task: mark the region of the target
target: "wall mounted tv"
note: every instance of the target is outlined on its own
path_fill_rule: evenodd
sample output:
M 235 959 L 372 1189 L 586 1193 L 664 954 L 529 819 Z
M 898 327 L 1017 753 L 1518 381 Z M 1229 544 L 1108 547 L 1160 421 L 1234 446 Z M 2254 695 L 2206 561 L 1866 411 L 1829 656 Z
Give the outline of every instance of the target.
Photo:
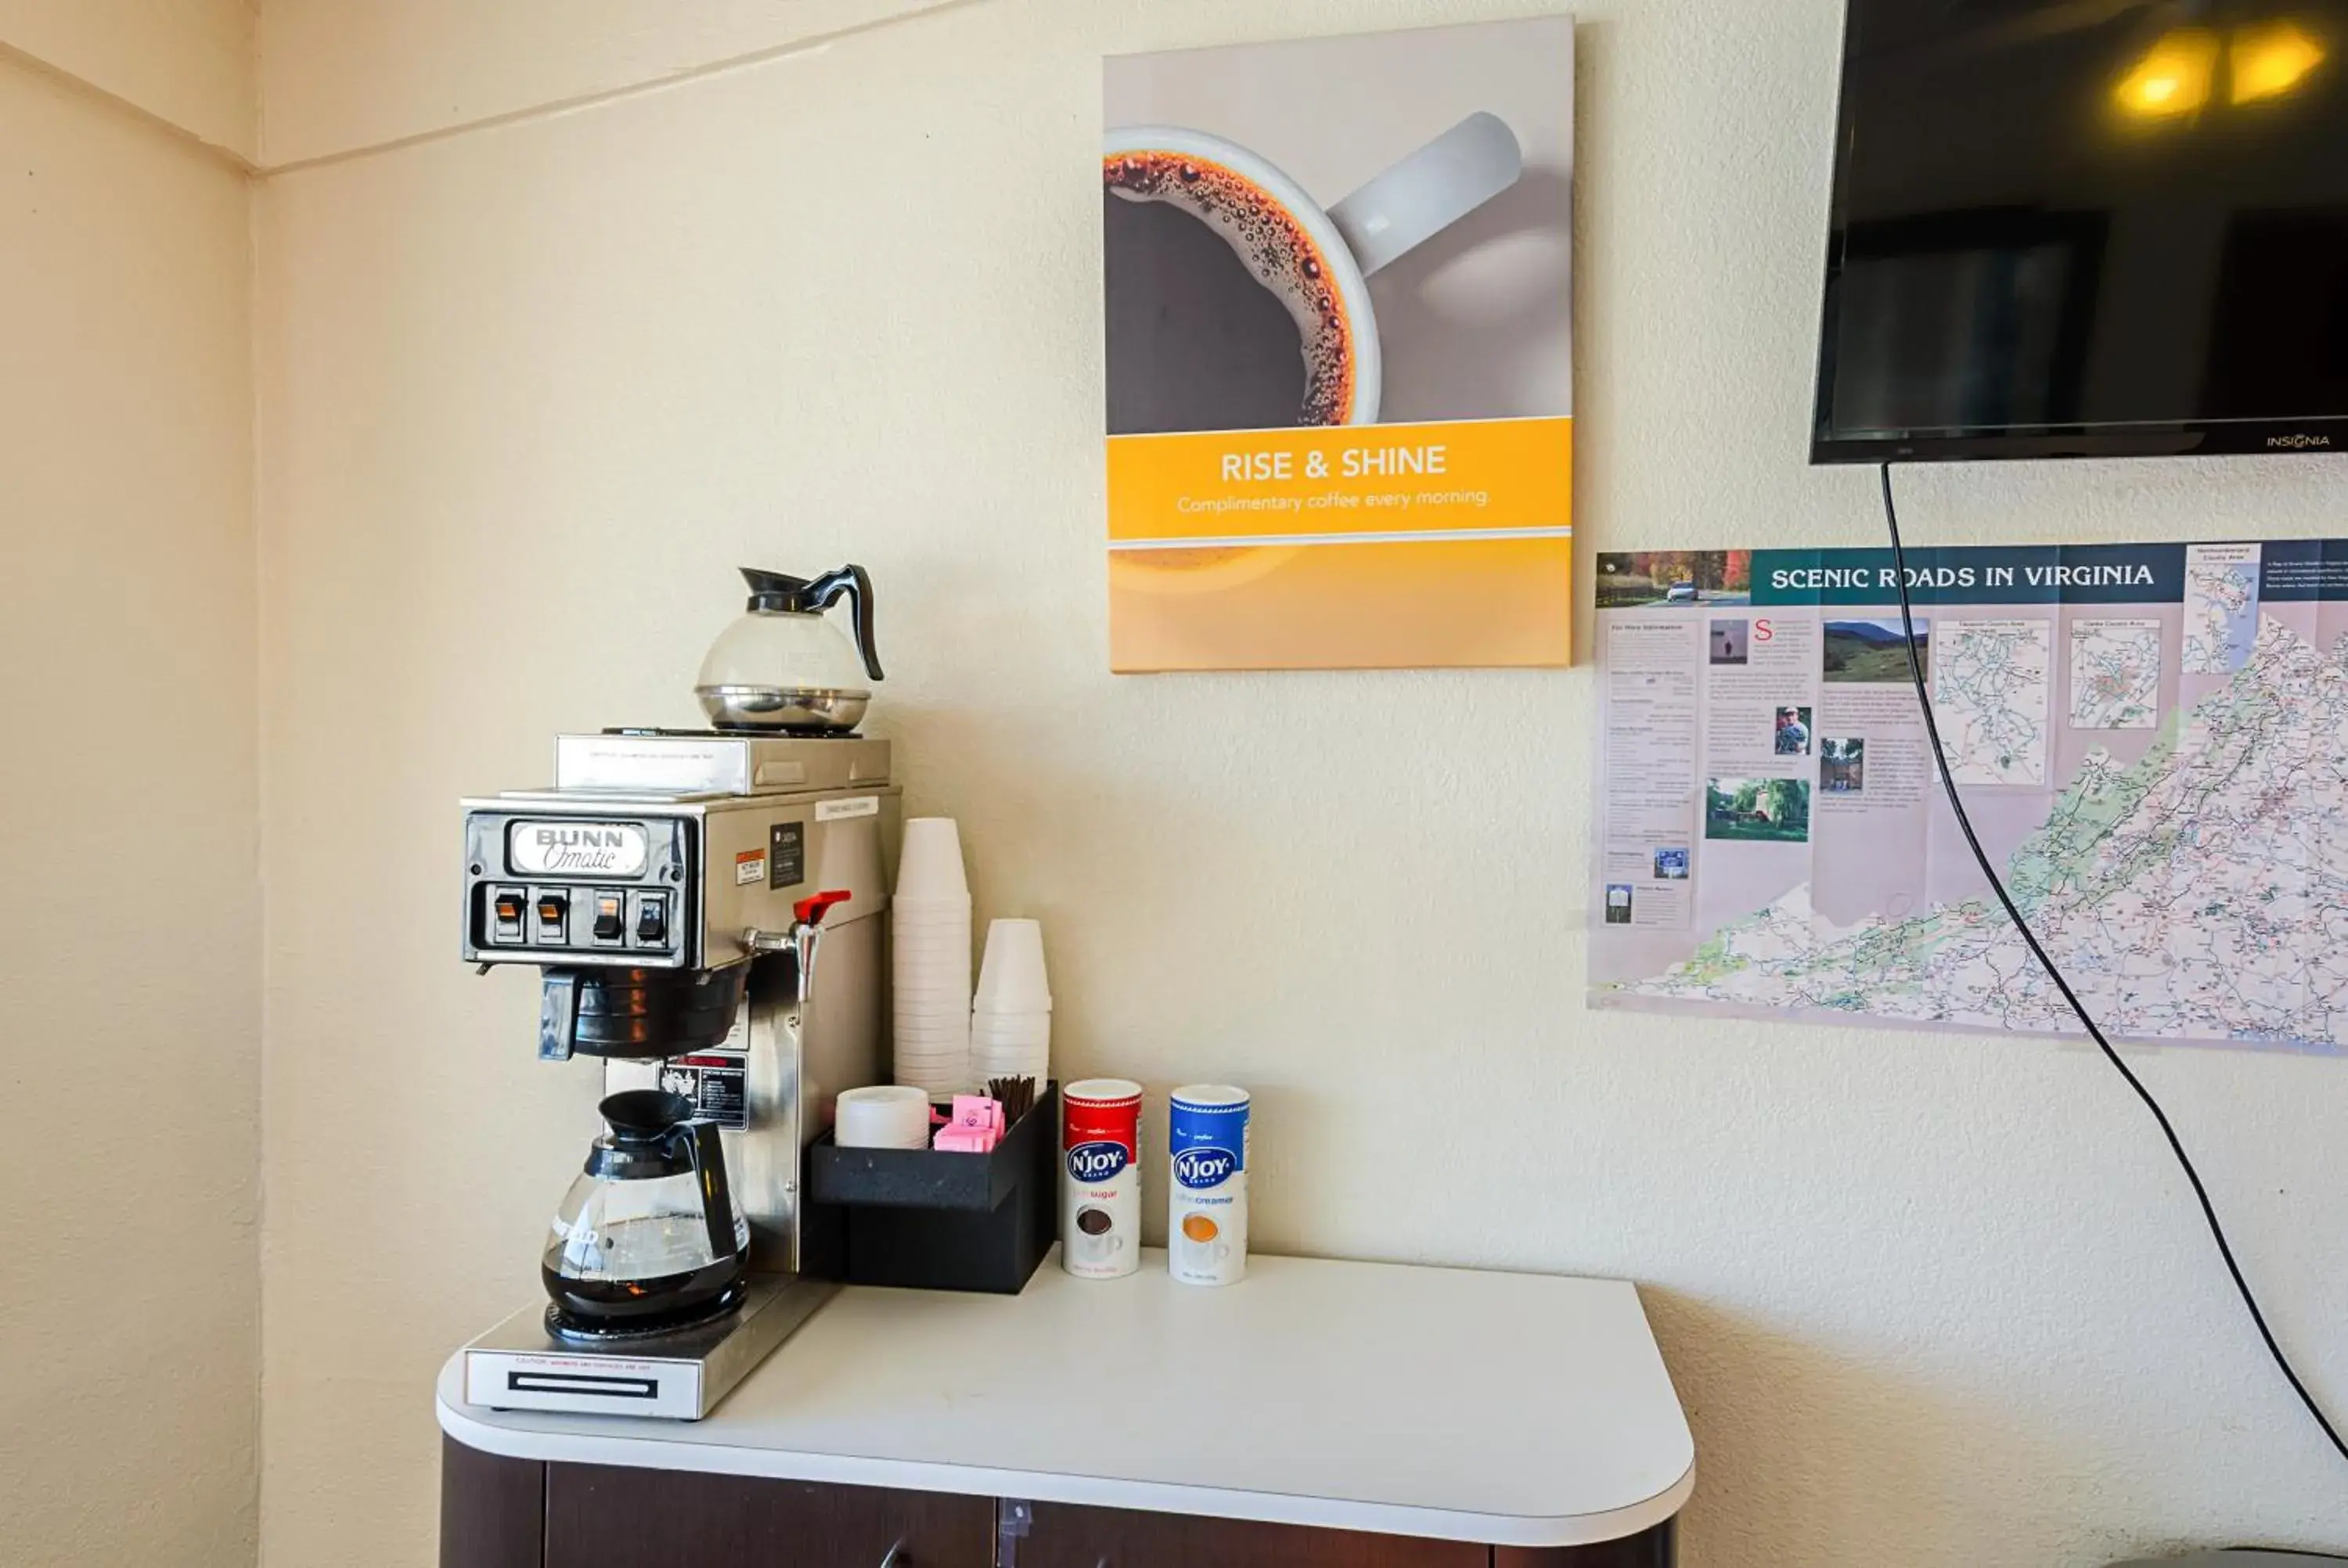
M 2348 0 L 1849 0 L 1812 450 L 1814 462 L 2348 449 Z

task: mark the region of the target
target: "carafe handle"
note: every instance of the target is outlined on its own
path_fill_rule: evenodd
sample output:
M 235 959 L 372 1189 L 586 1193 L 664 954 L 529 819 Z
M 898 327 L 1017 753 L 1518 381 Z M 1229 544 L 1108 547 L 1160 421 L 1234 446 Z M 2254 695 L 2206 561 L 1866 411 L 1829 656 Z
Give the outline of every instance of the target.
M 685 1137 L 687 1156 L 699 1182 L 713 1261 L 721 1261 L 736 1255 L 740 1250 L 733 1222 L 733 1204 L 718 1126 L 714 1122 L 695 1120 L 677 1129 Z
M 861 566 L 851 563 L 817 579 L 807 586 L 806 594 L 817 610 L 827 609 L 843 596 L 850 600 L 853 617 L 854 640 L 868 675 L 876 682 L 885 679 L 877 654 L 874 629 L 873 589 L 869 574 Z

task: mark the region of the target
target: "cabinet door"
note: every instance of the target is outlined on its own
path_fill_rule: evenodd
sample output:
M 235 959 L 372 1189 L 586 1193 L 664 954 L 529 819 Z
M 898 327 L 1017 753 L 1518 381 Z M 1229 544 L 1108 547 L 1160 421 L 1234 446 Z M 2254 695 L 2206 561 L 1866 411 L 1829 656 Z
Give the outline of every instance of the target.
M 439 1568 L 542 1568 L 544 1496 L 548 1466 L 543 1462 L 491 1456 L 443 1436 Z
M 1636 1535 L 1596 1545 L 1573 1548 L 1536 1549 L 1498 1547 L 1493 1553 L 1493 1568 L 1673 1568 L 1676 1562 L 1676 1520 L 1670 1520 Z
M 1016 1542 L 1016 1568 L 1489 1568 L 1488 1546 L 1288 1525 L 1036 1502 L 1030 1536 Z
M 992 1568 L 995 1515 L 991 1499 L 719 1476 L 703 1473 L 559 1464 L 548 1466 L 544 1568 L 662 1568 L 679 1563 L 699 1568 Z

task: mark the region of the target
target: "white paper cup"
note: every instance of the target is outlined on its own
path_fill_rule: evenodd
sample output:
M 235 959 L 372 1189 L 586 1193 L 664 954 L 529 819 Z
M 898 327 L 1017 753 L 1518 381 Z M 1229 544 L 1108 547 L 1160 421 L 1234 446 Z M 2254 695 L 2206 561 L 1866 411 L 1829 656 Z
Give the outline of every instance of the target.
M 891 935 L 898 941 L 941 941 L 957 938 L 966 942 L 973 925 L 969 910 L 959 911 L 915 912 L 900 917 L 892 914 Z
M 974 1030 L 983 1029 L 1015 1035 L 1032 1032 L 1048 1033 L 1053 1014 L 1047 1010 L 1006 1012 L 991 1009 L 982 1001 L 973 1009 L 973 1027 Z
M 990 922 L 975 995 L 981 1006 L 1002 1011 L 1047 1010 L 1051 1004 L 1040 922 L 1030 919 L 1006 918 Z
M 916 1087 L 884 1085 L 848 1090 L 838 1095 L 835 1109 L 835 1143 L 841 1147 L 921 1147 L 927 1146 L 931 1109 L 927 1094 Z
M 969 892 L 956 821 L 946 817 L 922 817 L 906 820 L 903 826 L 899 875 L 895 894 L 898 900 L 966 897 Z
M 1048 1059 L 1048 1040 L 1004 1041 L 982 1038 L 973 1038 L 968 1052 L 973 1061 L 1035 1061 Z
M 913 963 L 928 966 L 939 966 L 962 977 L 965 984 L 970 981 L 970 929 L 966 924 L 936 931 L 898 931 L 891 934 L 892 963 L 900 965 Z

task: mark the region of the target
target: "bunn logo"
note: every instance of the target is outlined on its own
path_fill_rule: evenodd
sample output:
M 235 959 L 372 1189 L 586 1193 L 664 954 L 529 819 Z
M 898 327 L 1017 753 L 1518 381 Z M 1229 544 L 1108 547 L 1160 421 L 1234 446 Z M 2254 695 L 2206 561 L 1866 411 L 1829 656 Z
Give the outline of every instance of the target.
M 1239 1162 L 1231 1150 L 1210 1146 L 1201 1146 L 1183 1150 L 1173 1156 L 1173 1173 L 1178 1182 L 1186 1188 L 1203 1189 L 1220 1185 L 1234 1173 Z
M 2288 436 L 2271 436 L 2267 438 L 2266 446 L 2271 448 L 2299 450 L 2331 446 L 2333 443 L 2330 436 L 2295 433 Z
M 518 875 L 586 873 L 633 877 L 644 869 L 648 857 L 649 834 L 644 826 L 622 821 L 554 822 L 516 822 L 510 833 L 510 868 Z
M 1128 1163 L 1128 1153 L 1124 1144 L 1112 1141 L 1095 1141 L 1074 1145 L 1066 1152 L 1066 1163 L 1070 1179 L 1078 1183 L 1096 1184 L 1109 1180 L 1121 1172 Z

